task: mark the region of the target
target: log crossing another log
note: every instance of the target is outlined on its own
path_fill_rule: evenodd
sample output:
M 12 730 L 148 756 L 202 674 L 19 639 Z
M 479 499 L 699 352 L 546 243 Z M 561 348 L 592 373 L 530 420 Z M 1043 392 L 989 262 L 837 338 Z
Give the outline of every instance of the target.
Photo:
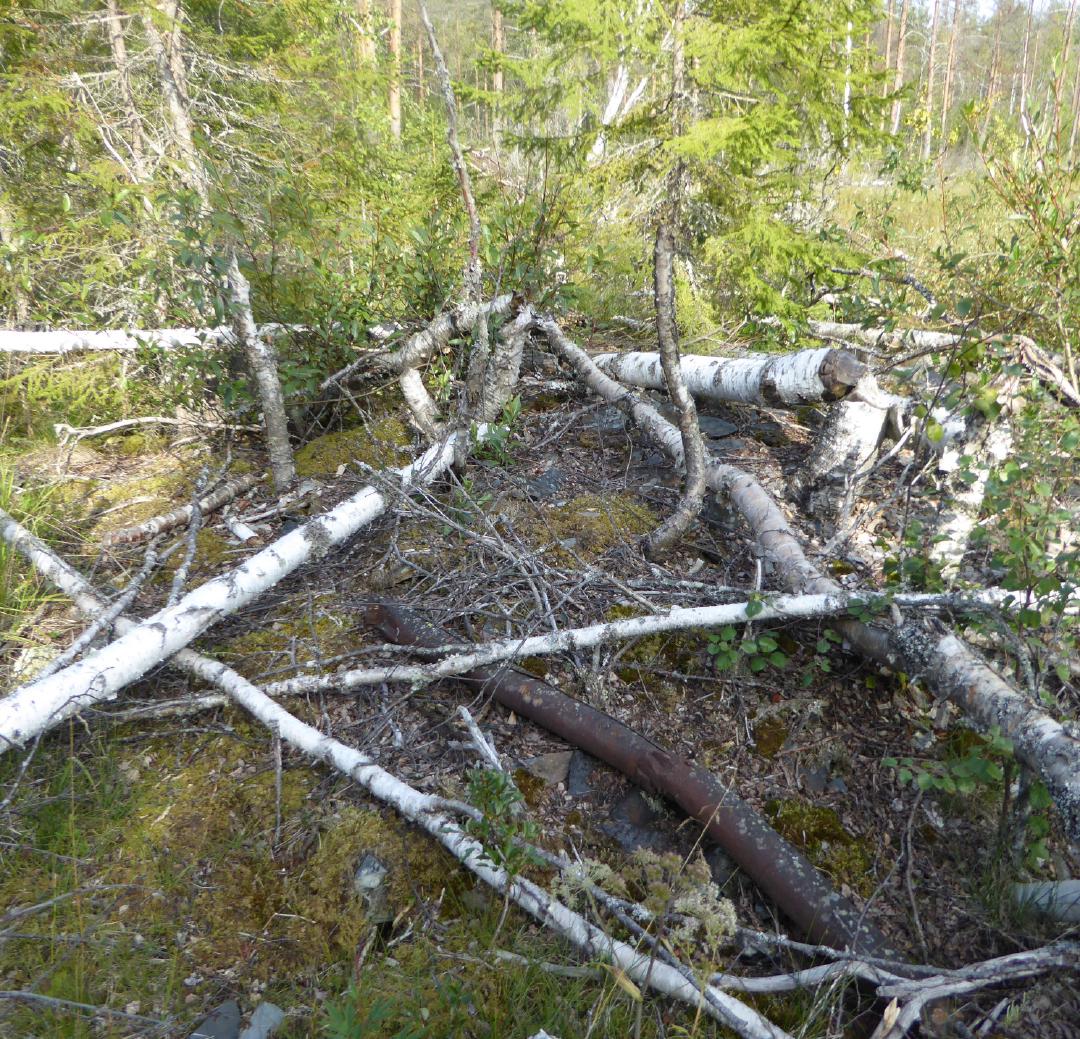
M 985 733 L 996 731 L 1012 742 L 1017 759 L 1033 770 L 1044 782 L 1061 813 L 1065 831 L 1074 842 L 1080 840 L 1080 740 L 1007 682 L 976 652 L 942 625 L 909 620 L 890 631 L 846 619 L 836 625 L 858 652 L 875 661 L 920 678 L 933 692 L 955 703 Z M 766 562 L 775 570 L 775 579 L 789 591 L 827 593 L 840 591 L 840 586 L 811 563 L 779 506 L 752 476 L 732 466 L 712 462 L 707 476 L 712 490 L 727 494 L 750 528 Z M 681 440 L 676 429 L 652 407 L 606 375 L 581 348 L 568 339 L 552 317 L 539 322 L 556 351 L 566 359 L 592 390 L 631 417 L 677 464 L 681 462 Z
M 711 772 L 676 756 L 605 713 L 567 695 L 547 683 L 515 671 L 496 667 L 480 667 L 461 676 L 461 680 L 483 691 L 520 716 L 524 716 L 622 772 L 638 785 L 668 797 L 704 826 L 706 831 L 803 932 L 814 941 L 879 957 L 900 958 L 881 932 L 850 902 L 839 894 L 815 867 Z M 365 620 L 392 642 L 434 648 L 453 640 L 450 634 L 426 622 L 420 614 L 392 602 L 372 605 L 364 611 Z
M 387 511 L 391 495 L 368 485 L 342 503 L 283 536 L 235 568 L 195 588 L 174 605 L 161 610 L 108 645 L 50 677 L 24 685 L 0 701 L 0 753 L 19 746 L 90 705 L 111 699 L 123 688 L 189 644 L 212 625 L 253 600 L 309 559 L 318 558 Z M 387 473 L 396 476 L 403 488 L 427 485 L 443 474 L 453 462 L 457 438 L 465 435 L 457 432 L 432 447 L 410 465 Z M 487 427 L 479 427 L 478 436 L 483 439 Z

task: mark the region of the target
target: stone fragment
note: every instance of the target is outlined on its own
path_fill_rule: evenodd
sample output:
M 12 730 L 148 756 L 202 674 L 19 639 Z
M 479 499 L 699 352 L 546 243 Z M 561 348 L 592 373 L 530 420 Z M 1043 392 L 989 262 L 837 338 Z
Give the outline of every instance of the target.
M 272 1002 L 261 1002 L 253 1013 L 248 1025 L 240 1034 L 239 1039 L 268 1039 L 280 1026 L 285 1018 L 284 1012 Z
M 524 768 L 532 775 L 552 785 L 566 782 L 574 752 L 572 751 L 561 751 L 543 754 L 527 759 L 522 762 Z
M 190 1034 L 189 1039 L 238 1039 L 240 1029 L 241 1017 L 239 1005 L 235 1000 L 229 1000 L 212 1011 L 195 1030 Z

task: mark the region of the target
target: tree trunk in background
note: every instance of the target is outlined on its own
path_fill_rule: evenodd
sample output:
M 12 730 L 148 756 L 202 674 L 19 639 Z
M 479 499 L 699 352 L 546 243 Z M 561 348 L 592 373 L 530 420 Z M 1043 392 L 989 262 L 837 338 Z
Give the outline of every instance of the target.
M 901 0 L 898 33 L 897 37 L 896 66 L 893 87 L 894 93 L 898 93 L 904 86 L 904 61 L 907 32 L 907 20 L 909 8 L 909 0 Z M 890 133 L 895 137 L 899 130 L 901 115 L 901 101 L 898 97 L 893 101 Z
M 14 323 L 17 327 L 27 323 L 29 316 L 29 303 L 22 282 L 17 273 L 10 280 L 14 308 Z M 0 245 L 10 249 L 14 249 L 14 225 L 9 211 L 0 198 Z
M 401 0 L 390 0 L 390 23 L 389 46 L 391 61 L 391 70 L 389 92 L 389 111 L 392 136 L 400 141 L 402 131 L 401 110 L 401 30 L 402 8 Z
M 225 287 L 231 306 L 234 333 L 244 349 L 262 410 L 267 446 L 275 487 L 279 492 L 292 483 L 295 478 L 282 391 L 273 348 L 258 335 L 251 308 L 249 284 L 240 271 L 234 250 L 230 259 Z M 147 36 L 158 66 L 162 89 L 167 99 L 175 139 L 188 173 L 190 187 L 199 195 L 201 216 L 206 217 L 210 212 L 209 178 L 206 167 L 195 145 L 186 79 L 181 53 L 179 31 L 180 12 L 176 0 L 160 0 L 158 12 L 170 20 L 171 31 L 164 36 L 154 24 L 152 15 L 144 16 Z
M 1076 0 L 1070 0 L 1067 13 L 1060 69 L 1054 80 L 1053 95 L 1054 114 L 1053 127 L 1053 137 L 1056 146 L 1060 152 L 1059 139 L 1061 128 L 1061 115 L 1065 76 L 1070 56 L 1076 6 Z
M 1029 0 L 1028 11 L 1023 42 L 1023 53 L 1020 77 L 1019 115 L 1021 123 L 1021 127 L 1026 140 L 1029 134 L 1027 114 L 1028 76 L 1030 43 L 1033 19 L 1034 0 Z
M 1080 60 L 1078 60 L 1075 68 L 1072 96 L 1072 124 L 1068 152 L 1069 163 L 1073 161 L 1078 133 L 1080 129 Z
M 142 121 L 137 108 L 131 86 L 127 54 L 122 22 L 117 0 L 106 0 L 106 10 L 105 25 L 114 64 L 117 74 L 128 133 L 132 159 L 132 169 L 137 183 L 145 183 L 148 178 L 148 169 L 146 165 L 146 147 Z
M 944 0 L 934 0 L 930 32 L 926 95 L 926 121 L 922 149 L 922 161 L 928 161 L 931 150 L 933 131 L 934 90 L 937 40 L 940 9 Z
M 998 77 L 1000 73 L 1002 16 L 999 6 L 995 6 L 994 17 L 994 40 L 991 64 L 988 76 L 986 91 L 986 111 L 982 125 L 982 130 L 985 134 L 993 112 Z
M 884 58 L 885 62 L 884 69 L 886 75 L 883 79 L 881 96 L 883 101 L 888 96 L 888 79 L 887 74 L 892 66 L 893 23 L 894 7 L 894 0 L 889 0 L 885 17 L 886 27 L 885 51 Z M 884 131 L 886 123 L 886 117 L 883 109 L 879 130 Z
M 846 24 L 845 43 L 845 72 L 843 102 L 844 136 L 844 147 L 847 148 L 848 138 L 848 128 L 850 120 L 851 110 L 852 80 L 852 58 L 853 42 L 852 37 L 853 23 L 849 19 Z
M 358 61 L 363 65 L 371 64 L 375 58 L 375 45 L 371 20 L 370 0 L 356 0 L 356 7 L 358 28 L 356 46 Z
M 205 169 L 196 148 L 184 67 L 177 34 L 179 11 L 175 0 L 160 0 L 154 9 L 167 21 L 170 30 L 164 35 L 155 23 L 153 14 L 144 14 L 143 21 L 149 45 L 157 64 L 161 86 L 166 99 L 174 138 L 186 171 L 187 186 L 197 194 L 204 209 L 209 205 L 209 187 Z
M 953 18 L 948 51 L 941 110 L 941 128 L 940 132 L 943 147 L 946 139 L 947 122 L 950 106 L 952 82 L 955 65 L 956 46 L 959 33 L 962 10 L 961 0 L 953 0 Z
M 496 65 L 493 75 L 492 84 L 492 91 L 496 96 L 494 104 L 493 125 L 493 135 L 496 145 L 500 144 L 502 132 L 501 96 L 504 90 L 504 75 L 501 65 Z M 505 30 L 502 10 L 497 6 L 492 9 L 492 45 L 498 61 L 505 52 Z

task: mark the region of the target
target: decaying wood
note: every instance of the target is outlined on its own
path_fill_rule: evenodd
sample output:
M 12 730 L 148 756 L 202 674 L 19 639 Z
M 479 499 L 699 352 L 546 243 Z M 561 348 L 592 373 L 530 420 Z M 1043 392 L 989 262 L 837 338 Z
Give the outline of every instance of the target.
M 412 335 L 399 350 L 368 354 L 359 358 L 323 381 L 319 390 L 325 393 L 363 372 L 384 370 L 398 375 L 402 392 L 416 426 L 430 439 L 435 439 L 439 426 L 438 408 L 425 387 L 419 369 L 436 351 L 444 347 L 452 337 L 469 334 L 479 320 L 509 314 L 513 298 L 508 293 L 485 303 L 466 302 L 453 310 L 441 314 L 422 330 Z
M 188 523 L 194 510 L 194 502 L 169 512 L 153 517 L 141 523 L 114 531 L 103 538 L 103 545 L 110 546 L 134 543 L 178 527 Z M 247 474 L 229 481 L 199 500 L 197 509 L 205 515 L 215 511 L 222 506 L 257 485 L 262 479 L 261 474 Z
M 469 223 L 469 256 L 464 275 L 464 286 L 467 297 L 471 302 L 479 304 L 481 291 L 481 268 L 479 254 L 481 227 L 469 172 L 459 140 L 457 104 L 449 72 L 425 4 L 421 0 L 418 4 L 421 19 L 432 53 L 447 114 L 447 138 L 452 163 L 458 182 Z
M 1080 407 L 1080 389 L 1032 338 L 1018 333 L 981 334 L 974 331 L 963 334 L 920 329 L 884 328 L 815 320 L 807 323 L 812 334 L 823 339 L 862 343 L 872 347 L 886 346 L 895 347 L 905 346 L 920 351 L 931 352 L 949 350 L 968 343 L 983 342 L 999 342 L 1017 347 L 1019 361 L 1056 396 L 1061 403 L 1071 407 Z
M 524 306 L 512 321 L 499 331 L 496 347 L 491 352 L 484 367 L 483 384 L 477 417 L 480 421 L 489 422 L 497 421 L 505 405 L 513 394 L 518 382 L 525 341 L 536 318 L 530 306 Z
M 889 631 L 852 620 L 841 620 L 835 625 L 853 647 L 873 661 L 904 671 L 921 680 L 937 695 L 955 702 L 983 733 L 997 732 L 1011 740 L 1017 759 L 1041 777 L 1058 807 L 1069 839 L 1080 840 L 1080 741 L 1000 676 L 982 657 L 943 626 L 929 622 L 908 621 Z M 791 591 L 829 593 L 840 587 L 807 559 L 802 547 L 782 511 L 757 481 L 737 468 L 713 462 L 706 475 L 713 490 L 725 493 L 749 526 L 765 561 L 772 564 L 777 582 Z M 580 348 L 567 339 L 553 318 L 539 322 L 557 352 L 565 358 L 594 392 L 621 408 L 677 462 L 681 460 L 681 439 L 674 427 L 649 405 L 604 374 Z
M 280 494 L 293 483 L 296 478 L 283 395 L 277 368 L 277 360 L 271 341 L 265 340 L 258 335 L 252 313 L 249 282 L 240 270 L 235 251 L 230 257 L 226 281 L 230 297 L 234 332 L 246 355 L 249 370 L 256 384 L 258 399 L 261 407 L 271 471 L 275 490 Z
M 22 686 L 0 701 L 0 754 L 49 729 L 90 705 L 114 698 L 117 692 L 181 649 L 217 621 L 252 601 L 309 559 L 319 557 L 386 511 L 389 494 L 369 485 L 345 501 L 280 538 L 240 565 L 191 591 L 176 604 L 157 613 L 105 647 L 47 679 Z M 404 468 L 388 471 L 399 479 L 402 490 L 432 482 L 452 464 L 456 439 L 464 434 L 453 434 Z M 0 536 L 7 536 L 4 523 L 0 523 Z
M 610 716 L 567 695 L 547 683 L 517 671 L 480 666 L 461 676 L 461 680 L 478 688 L 520 716 L 524 716 L 627 775 L 635 784 L 668 797 L 704 826 L 707 833 L 794 922 L 804 934 L 816 940 L 877 955 L 897 955 L 866 915 L 835 891 L 829 881 L 729 788 L 708 771 L 672 754 Z M 434 648 L 451 640 L 448 633 L 427 623 L 421 615 L 398 604 L 384 603 L 365 608 L 364 618 L 390 641 Z
M 745 1039 L 790 1039 L 789 1035 L 743 1003 L 709 986 L 699 987 L 690 975 L 654 958 L 648 950 L 637 949 L 613 937 L 554 898 L 536 884 L 519 875 L 512 877 L 492 862 L 481 845 L 441 810 L 441 799 L 414 789 L 375 764 L 369 757 L 299 720 L 257 688 L 233 672 L 228 683 L 229 694 L 282 740 L 347 775 L 380 801 L 390 805 L 408 820 L 425 830 L 459 861 L 494 890 L 505 895 L 533 917 L 574 944 L 588 956 L 612 962 L 638 984 L 692 1005 L 730 1028 Z M 202 677 L 217 684 L 229 669 L 217 664 Z

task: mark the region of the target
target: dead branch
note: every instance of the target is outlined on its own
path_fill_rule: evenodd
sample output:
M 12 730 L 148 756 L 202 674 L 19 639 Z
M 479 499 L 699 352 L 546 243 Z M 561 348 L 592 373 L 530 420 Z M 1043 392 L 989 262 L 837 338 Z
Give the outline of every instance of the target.
M 1039 775 L 1059 808 L 1066 831 L 1074 841 L 1080 838 L 1080 741 L 1002 678 L 974 651 L 941 625 L 909 621 L 889 631 L 849 619 L 836 623 L 850 644 L 871 659 L 919 678 L 938 695 L 955 702 L 983 733 L 997 731 L 1012 741 L 1016 757 Z M 726 493 L 752 531 L 765 560 L 773 565 L 778 581 L 789 590 L 834 594 L 840 587 L 809 561 L 782 511 L 756 480 L 735 467 L 712 462 L 706 475 L 712 489 Z M 604 374 L 580 348 L 568 340 L 554 320 L 547 317 L 539 322 L 555 348 L 574 368 L 592 390 L 624 411 L 677 462 L 681 457 L 681 441 L 675 428 L 650 406 Z
M 798 924 L 805 934 L 845 947 L 866 949 L 871 955 L 892 955 L 887 939 L 857 909 L 833 889 L 829 881 L 721 781 L 706 770 L 673 755 L 610 716 L 564 694 L 547 683 L 518 672 L 480 666 L 461 677 L 519 715 L 524 716 L 624 773 L 639 786 L 670 798 L 705 829 L 781 909 Z M 366 608 L 365 619 L 391 641 L 430 647 L 447 643 L 449 635 L 406 607 L 385 603 Z
M 389 505 L 388 497 L 370 485 L 346 500 L 285 535 L 237 567 L 196 588 L 176 603 L 132 628 L 109 645 L 47 679 L 20 687 L 0 702 L 0 753 L 23 743 L 88 706 L 114 698 L 118 691 L 182 648 L 217 621 L 250 602 L 309 559 L 325 553 L 382 514 Z M 402 469 L 394 470 L 403 489 L 435 480 L 453 461 L 455 440 L 464 434 L 454 434 Z M 28 534 L 4 512 L 0 516 L 0 535 L 18 548 Z
M 142 523 L 114 531 L 102 540 L 106 547 L 134 543 L 189 523 L 196 503 L 189 504 L 147 520 Z M 198 501 L 197 506 L 201 514 L 208 515 L 258 484 L 262 478 L 260 474 L 248 474 L 229 481 Z
M 662 557 L 683 536 L 700 512 L 705 490 L 704 465 L 705 452 L 695 404 L 682 377 L 675 309 L 674 264 L 674 240 L 671 225 L 662 221 L 657 230 L 654 254 L 654 288 L 657 330 L 665 386 L 677 411 L 682 442 L 685 477 L 683 492 L 674 513 L 649 535 L 646 541 L 646 554 L 652 558 Z M 677 43 L 676 52 L 682 55 Z

